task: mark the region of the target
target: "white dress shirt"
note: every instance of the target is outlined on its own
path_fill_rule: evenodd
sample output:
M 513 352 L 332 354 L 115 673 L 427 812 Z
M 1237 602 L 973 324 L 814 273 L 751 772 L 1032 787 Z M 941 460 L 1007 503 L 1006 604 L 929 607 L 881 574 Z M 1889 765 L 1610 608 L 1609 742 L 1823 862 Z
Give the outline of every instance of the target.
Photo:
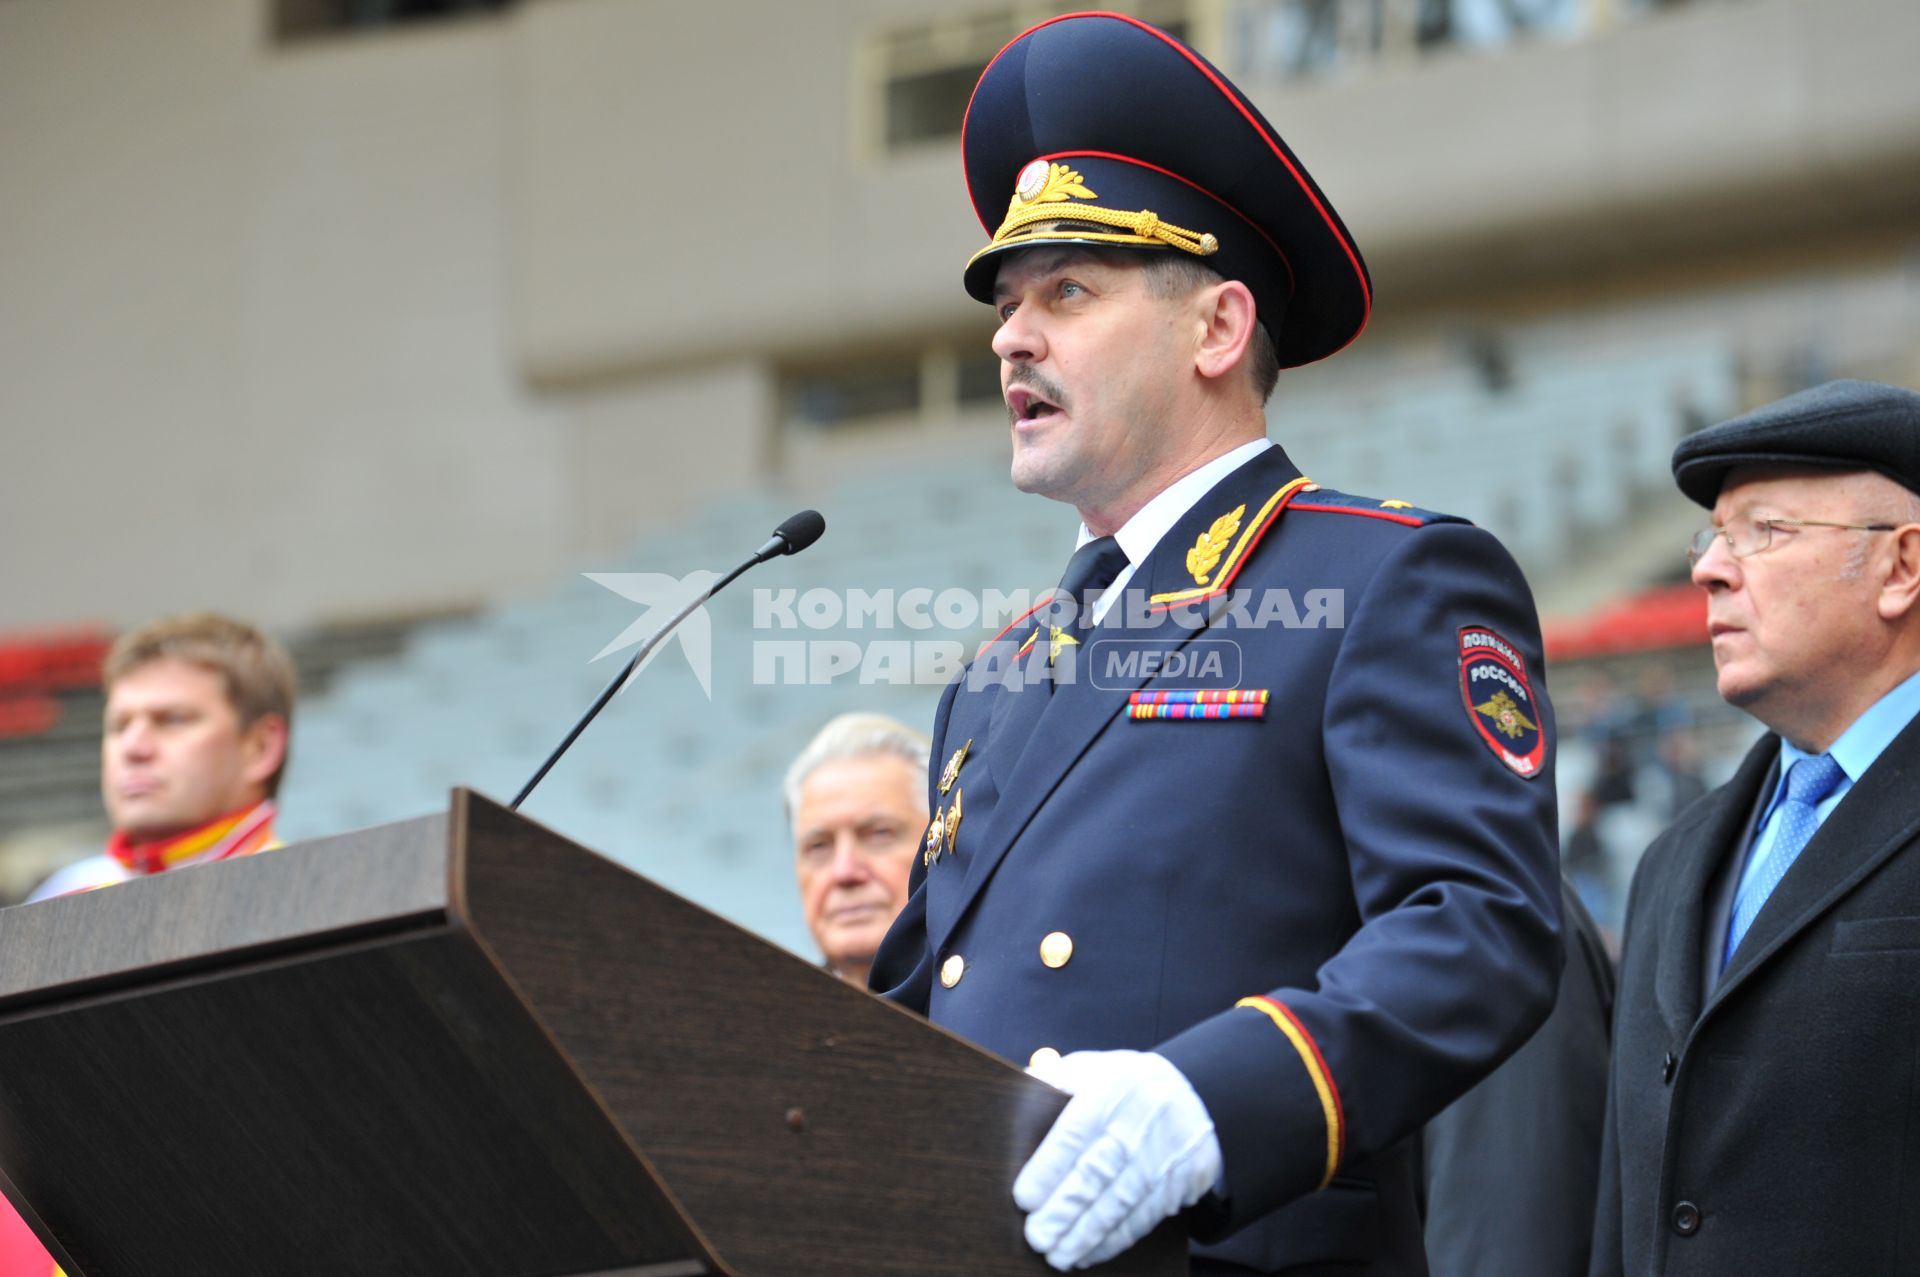
M 1229 474 L 1276 445 L 1269 439 L 1263 438 L 1246 443 L 1218 457 L 1172 483 L 1142 506 L 1114 535 L 1129 562 L 1095 603 L 1092 622 L 1099 624 L 1113 601 L 1119 599 L 1138 567 L 1172 528 L 1193 508 L 1204 495 Z M 1076 543 L 1076 549 L 1095 538 L 1083 522 Z

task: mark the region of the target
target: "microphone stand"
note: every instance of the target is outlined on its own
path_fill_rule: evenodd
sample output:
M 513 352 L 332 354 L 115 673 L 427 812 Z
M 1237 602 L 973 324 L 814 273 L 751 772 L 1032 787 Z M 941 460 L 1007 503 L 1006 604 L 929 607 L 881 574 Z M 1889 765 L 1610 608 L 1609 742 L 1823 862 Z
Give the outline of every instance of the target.
M 808 511 L 787 520 L 759 550 L 684 606 L 644 642 L 616 677 L 610 682 L 509 804 L 510 809 L 517 811 L 528 796 L 647 657 L 689 616 L 722 589 L 748 570 L 772 557 L 795 553 L 811 544 L 824 528 L 824 521 L 815 512 Z

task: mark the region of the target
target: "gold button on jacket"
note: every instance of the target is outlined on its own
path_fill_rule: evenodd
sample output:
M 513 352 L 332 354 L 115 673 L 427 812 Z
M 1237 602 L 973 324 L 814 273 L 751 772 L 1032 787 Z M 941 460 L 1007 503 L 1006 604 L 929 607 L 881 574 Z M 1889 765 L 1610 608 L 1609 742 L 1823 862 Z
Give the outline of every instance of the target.
M 952 954 L 943 963 L 940 969 L 940 979 L 943 986 L 950 989 L 957 985 L 965 972 L 965 960 L 960 954 Z
M 1073 940 L 1066 932 L 1056 931 L 1046 935 L 1040 943 L 1039 952 L 1042 961 L 1047 967 L 1057 969 L 1067 964 L 1073 955 Z

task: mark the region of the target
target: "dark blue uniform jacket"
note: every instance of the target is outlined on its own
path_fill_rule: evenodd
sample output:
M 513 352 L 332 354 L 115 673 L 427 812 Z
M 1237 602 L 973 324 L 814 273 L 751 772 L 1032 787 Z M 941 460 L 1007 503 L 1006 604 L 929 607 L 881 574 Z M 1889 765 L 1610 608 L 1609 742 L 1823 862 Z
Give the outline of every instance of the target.
M 1098 628 L 1055 660 L 1074 662 L 1073 683 L 1016 685 L 1044 667 L 1057 645 L 1039 616 L 1015 623 L 945 692 L 936 716 L 930 802 L 937 828 L 874 968 L 872 987 L 1016 1063 L 1040 1049 L 1157 1049 L 1184 1071 L 1214 1119 L 1224 1155 L 1226 1198 L 1194 1214 L 1201 1252 L 1267 1272 L 1312 1262 L 1360 1262 L 1376 1273 L 1424 1273 L 1408 1135 L 1516 1048 L 1548 1012 L 1562 963 L 1550 733 L 1536 616 L 1524 578 L 1494 537 L 1457 519 L 1312 487 L 1276 447 L 1225 477 L 1161 541 Z M 1268 693 L 1261 718 L 1135 718 L 1129 693 L 1204 687 Z

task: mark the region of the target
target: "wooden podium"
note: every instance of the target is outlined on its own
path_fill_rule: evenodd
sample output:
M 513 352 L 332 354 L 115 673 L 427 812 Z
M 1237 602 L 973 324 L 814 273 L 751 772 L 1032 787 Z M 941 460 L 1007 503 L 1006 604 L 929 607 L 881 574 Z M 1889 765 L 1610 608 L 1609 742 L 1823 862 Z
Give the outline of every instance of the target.
M 1024 1243 L 1009 1186 L 1065 1099 L 1005 1062 L 862 991 L 484 798 L 456 790 L 450 812 L 0 912 L 0 1184 L 72 1277 L 133 1274 L 408 1274 L 804 1277 L 810 1274 L 1032 1275 L 1052 1271 Z M 1097 1272 L 1158 1277 L 1187 1272 L 1182 1230 L 1172 1223 Z

